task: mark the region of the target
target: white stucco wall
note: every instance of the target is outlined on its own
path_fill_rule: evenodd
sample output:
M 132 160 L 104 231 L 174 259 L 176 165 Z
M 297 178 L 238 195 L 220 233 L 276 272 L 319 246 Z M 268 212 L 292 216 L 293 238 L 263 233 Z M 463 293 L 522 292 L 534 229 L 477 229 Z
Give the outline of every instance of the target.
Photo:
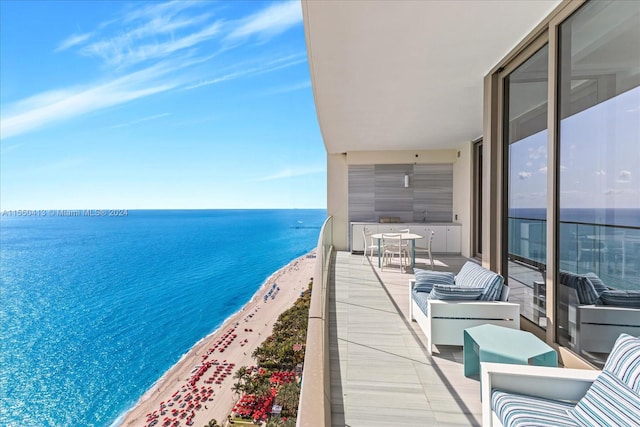
M 472 185 L 472 143 L 468 142 L 460 146 L 458 152 L 461 154 L 456 159 L 453 165 L 453 210 L 454 217 L 452 221 L 461 223 L 461 254 L 466 257 L 470 257 L 472 252 L 471 243 L 472 207 L 472 202 L 473 198 L 471 193 Z

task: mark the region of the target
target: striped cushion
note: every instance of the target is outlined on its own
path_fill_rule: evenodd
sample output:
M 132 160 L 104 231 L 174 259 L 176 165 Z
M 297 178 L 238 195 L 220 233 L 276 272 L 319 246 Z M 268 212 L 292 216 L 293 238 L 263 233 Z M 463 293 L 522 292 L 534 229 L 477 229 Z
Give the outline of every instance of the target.
M 509 393 L 498 390 L 493 390 L 491 398 L 491 406 L 503 425 L 513 427 L 553 426 L 574 427 L 579 425 L 569 415 L 567 411 L 573 408 L 575 404 L 559 401 L 549 400 L 541 398 L 513 393 Z
M 561 284 L 576 290 L 579 302 L 581 304 L 591 305 L 596 303 L 599 299 L 599 295 L 596 291 L 592 282 L 583 275 L 578 275 L 570 272 L 560 271 L 559 279 Z
M 634 337 L 627 334 L 621 334 L 616 341 L 613 348 L 606 361 L 603 370 L 608 371 L 637 393 L 640 393 L 640 338 Z
M 462 287 L 470 287 L 483 289 L 482 296 L 478 299 L 485 301 L 491 301 L 498 300 L 502 291 L 503 277 L 492 271 L 486 269 L 479 265 L 472 262 L 466 262 L 463 266 L 458 274 L 455 278 L 456 285 Z
M 622 290 L 607 290 L 600 294 L 600 300 L 603 305 L 615 306 L 617 307 L 640 308 L 640 290 L 632 290 L 628 291 Z M 640 313 L 638 313 L 638 317 L 640 318 Z
M 443 284 L 454 285 L 454 277 L 453 273 L 447 272 L 439 272 L 415 269 L 415 281 L 414 290 L 420 292 L 430 292 L 434 284 Z
M 442 300 L 478 300 L 483 292 L 483 288 L 465 287 L 445 285 L 435 284 L 429 296 L 429 299 Z
M 584 275 L 589 281 L 598 295 L 600 295 L 605 291 L 609 289 L 604 283 L 595 273 L 591 272 L 588 273 Z
M 428 304 L 427 302 L 429 298 L 429 293 L 422 292 L 418 292 L 414 291 L 412 291 L 412 297 L 415 302 L 424 314 L 427 315 L 428 313 Z
M 634 391 L 608 371 L 604 370 L 597 378 L 584 396 L 573 409 L 567 411 L 580 425 L 591 426 L 640 426 L 639 418 L 640 412 L 640 394 Z

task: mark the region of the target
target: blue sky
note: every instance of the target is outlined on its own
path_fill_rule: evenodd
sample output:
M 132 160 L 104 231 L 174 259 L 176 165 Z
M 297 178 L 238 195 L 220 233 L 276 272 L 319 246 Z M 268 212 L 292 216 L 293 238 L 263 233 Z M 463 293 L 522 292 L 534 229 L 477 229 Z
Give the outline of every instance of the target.
M 561 208 L 629 208 L 640 209 L 640 188 L 638 181 L 640 174 L 640 128 L 638 121 L 640 87 L 636 87 L 599 103 L 562 120 L 560 128 L 560 197 Z M 510 207 L 515 208 L 542 208 L 546 206 L 547 164 L 547 129 L 520 140 L 510 146 Z
M 238 2 L 10 1 L 0 1 L 0 209 L 269 208 L 326 208 L 326 156 L 317 122 L 310 81 L 300 2 Z

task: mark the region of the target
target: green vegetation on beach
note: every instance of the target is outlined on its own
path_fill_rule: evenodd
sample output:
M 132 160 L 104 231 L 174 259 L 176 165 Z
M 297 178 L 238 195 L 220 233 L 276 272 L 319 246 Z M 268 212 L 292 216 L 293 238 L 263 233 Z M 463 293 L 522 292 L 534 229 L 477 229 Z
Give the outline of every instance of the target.
M 255 422 L 264 421 L 268 427 L 284 427 L 295 426 L 300 392 L 300 381 L 301 367 L 304 360 L 309 308 L 311 296 L 312 280 L 307 290 L 303 291 L 292 307 L 280 314 L 273 328 L 273 333 L 251 354 L 257 361 L 257 367 L 240 367 L 234 375 L 236 382 L 231 389 L 241 397 L 233 410 L 237 421 L 248 420 Z M 281 414 L 272 416 L 271 412 L 274 405 L 281 407 Z

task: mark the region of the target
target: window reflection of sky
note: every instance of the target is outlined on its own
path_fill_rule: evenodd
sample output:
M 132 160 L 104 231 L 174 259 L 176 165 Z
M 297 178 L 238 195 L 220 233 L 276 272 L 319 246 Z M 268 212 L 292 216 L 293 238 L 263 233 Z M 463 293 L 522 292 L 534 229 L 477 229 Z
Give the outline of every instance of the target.
M 510 177 L 509 204 L 510 208 L 544 208 L 546 204 L 546 190 L 547 152 L 546 148 L 547 140 L 547 131 L 546 129 L 510 145 L 509 157 L 510 161 Z
M 560 179 L 562 208 L 631 208 L 640 209 L 640 86 L 593 106 L 561 121 L 560 144 L 560 158 L 561 168 Z M 510 180 L 509 203 L 511 208 L 544 208 L 546 204 L 547 131 L 544 130 L 510 145 Z

